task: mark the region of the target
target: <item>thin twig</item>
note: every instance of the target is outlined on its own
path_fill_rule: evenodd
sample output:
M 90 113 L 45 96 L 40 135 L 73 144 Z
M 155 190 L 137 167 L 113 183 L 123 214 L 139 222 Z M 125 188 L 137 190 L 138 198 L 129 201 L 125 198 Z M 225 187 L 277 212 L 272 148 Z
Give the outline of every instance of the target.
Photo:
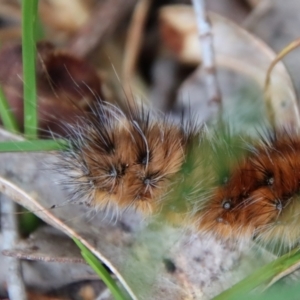
M 75 55 L 81 57 L 86 56 L 90 52 L 108 36 L 114 32 L 117 27 L 120 23 L 130 12 L 135 4 L 137 0 L 106 0 L 99 3 L 90 19 L 81 29 L 68 46 L 68 50 Z
M 18 225 L 16 211 L 16 204 L 4 195 L 1 195 L 1 223 L 3 242 L 2 249 L 10 249 L 14 248 L 16 244 L 19 239 L 18 229 Z M 6 262 L 8 267 L 7 274 L 7 287 L 10 300 L 26 300 L 27 298 L 26 291 L 23 280 L 22 275 L 21 263 L 19 259 L 11 257 L 5 257 Z
M 202 65 L 206 74 L 206 78 L 207 91 L 209 99 L 209 104 L 217 104 L 221 111 L 222 106 L 221 95 L 219 86 L 216 74 L 215 59 L 213 44 L 212 29 L 207 17 L 207 14 L 205 8 L 205 0 L 192 0 L 194 8 L 196 15 L 197 24 L 200 38 L 202 54 Z

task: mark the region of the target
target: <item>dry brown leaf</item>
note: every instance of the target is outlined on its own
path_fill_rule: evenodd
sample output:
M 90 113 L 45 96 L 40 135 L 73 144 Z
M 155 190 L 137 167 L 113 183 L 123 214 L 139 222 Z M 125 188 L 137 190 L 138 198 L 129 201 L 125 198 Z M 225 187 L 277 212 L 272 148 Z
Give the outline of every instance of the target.
M 57 0 L 42 0 L 39 4 L 39 10 L 41 18 L 44 24 L 51 28 L 53 30 L 59 31 L 63 31 L 70 34 L 76 32 L 84 23 L 88 21 L 91 12 L 89 7 L 84 3 L 87 1 L 77 0 L 63 0 L 65 1 Z
M 87 62 L 87 60 L 78 58 L 65 51 L 57 50 L 50 42 L 41 42 L 37 44 L 38 56 L 36 69 L 37 75 L 38 118 L 42 137 L 46 135 L 48 129 L 63 136 L 64 132 L 61 121 L 69 123 L 78 122 L 77 116 L 82 116 L 85 111 L 89 111 L 97 99 L 103 99 L 101 81 L 95 68 Z M 23 86 L 21 50 L 22 46 L 18 43 L 5 45 L 0 52 L 0 84 L 16 117 L 21 129 L 23 122 Z
M 3 18 L 5 19 L 3 20 L 8 20 L 9 23 L 13 23 L 18 24 L 21 22 L 21 10 L 18 2 L 13 0 L 13 1 L 2 0 L 0 3 L 0 17 Z
M 262 4 L 269 2 L 272 8 L 268 10 L 263 17 L 257 18 L 252 22 L 248 26 L 252 33 L 260 38 L 278 52 L 284 48 L 294 40 L 299 38 L 300 17 L 299 19 L 300 4 L 300 0 L 260 0 Z M 300 49 L 299 49 L 290 54 L 283 60 L 290 73 L 296 88 L 298 95 L 300 94 L 300 62 L 299 57 L 300 53 Z
M 259 85 L 262 95 L 267 69 L 276 56 L 274 52 L 263 42 L 232 22 L 216 14 L 210 14 L 210 18 L 213 26 L 214 42 L 217 67 L 225 68 L 243 76 L 247 76 L 251 80 Z M 163 39 L 168 47 L 177 57 L 181 62 L 197 64 L 201 63 L 200 48 L 195 18 L 195 16 L 191 6 L 179 5 L 163 7 L 160 12 L 160 23 Z M 290 77 L 283 63 L 279 63 L 273 71 L 271 81 L 271 96 L 273 109 L 275 113 L 275 119 L 278 126 L 286 125 L 299 126 L 299 115 L 296 103 L 296 94 Z

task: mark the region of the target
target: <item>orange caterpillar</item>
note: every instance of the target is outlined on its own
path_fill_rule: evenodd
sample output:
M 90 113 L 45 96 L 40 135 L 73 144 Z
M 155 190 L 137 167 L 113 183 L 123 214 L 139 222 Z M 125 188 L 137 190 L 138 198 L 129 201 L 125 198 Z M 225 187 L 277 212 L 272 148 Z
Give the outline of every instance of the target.
M 101 103 L 89 118 L 80 122 L 78 126 L 70 127 L 71 136 L 70 149 L 63 153 L 62 169 L 68 178 L 65 183 L 71 188 L 73 198 L 94 207 L 104 208 L 115 207 L 122 209 L 132 208 L 147 213 L 160 213 L 171 222 L 190 222 L 197 230 L 214 234 L 221 238 L 253 239 L 265 243 L 278 242 L 289 248 L 296 244 L 300 236 L 300 203 L 299 199 L 300 183 L 300 136 L 283 130 L 270 132 L 267 137 L 254 141 L 241 136 L 232 137 L 223 130 L 212 133 L 205 129 L 194 126 L 191 122 L 179 125 L 157 117 L 143 108 L 132 108 L 126 114 L 110 104 Z

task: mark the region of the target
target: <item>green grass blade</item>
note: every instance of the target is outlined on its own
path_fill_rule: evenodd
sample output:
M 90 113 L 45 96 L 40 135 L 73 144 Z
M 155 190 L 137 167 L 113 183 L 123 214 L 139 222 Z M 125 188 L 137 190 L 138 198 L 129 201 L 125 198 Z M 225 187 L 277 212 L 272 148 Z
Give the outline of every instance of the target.
M 61 150 L 65 148 L 67 146 L 67 142 L 64 140 L 31 140 L 29 141 L 17 141 L 1 142 L 0 145 L 0 153 L 3 152 L 31 152 L 48 151 Z
M 37 16 L 38 0 L 22 0 L 22 52 L 23 74 L 24 89 L 23 93 L 24 97 L 24 131 L 27 138 L 37 139 L 38 120 L 37 119 L 37 102 L 36 79 L 36 72 L 35 68 L 36 62 L 36 47 L 35 43 L 36 37 L 36 24 Z
M 109 289 L 116 300 L 128 300 L 129 298 L 130 297 L 124 295 L 124 294 L 119 287 L 116 282 L 111 276 L 95 255 L 90 252 L 80 241 L 75 238 L 73 238 L 73 239 L 76 244 L 80 249 L 83 257 L 86 261 L 93 269 Z
M 2 88 L 0 88 L 0 116 L 2 121 L 5 128 L 10 131 L 15 133 L 19 132 L 19 128 L 18 127 L 17 122 L 13 113 L 12 112 L 7 100 L 3 92 Z
M 294 284 L 290 284 L 293 282 L 286 283 L 288 282 L 278 282 L 263 293 L 257 294 L 259 293 L 252 293 L 248 296 L 241 298 L 244 300 L 295 300 L 299 300 L 300 290 L 300 286 L 296 283 L 298 282 L 294 282 Z
M 300 261 L 300 253 L 299 249 L 295 249 L 289 253 L 284 255 L 272 262 L 266 265 L 229 289 L 223 292 L 212 300 L 235 300 L 242 299 L 250 292 L 257 287 L 266 282 L 270 280 L 275 276 L 280 273 L 292 266 L 296 263 Z

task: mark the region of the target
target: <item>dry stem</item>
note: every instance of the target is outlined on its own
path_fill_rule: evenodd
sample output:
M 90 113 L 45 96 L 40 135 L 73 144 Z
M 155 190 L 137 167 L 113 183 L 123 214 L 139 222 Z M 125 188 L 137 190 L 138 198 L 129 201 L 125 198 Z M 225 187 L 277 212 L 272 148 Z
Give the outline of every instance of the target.
M 1 225 L 3 238 L 3 242 L 2 249 L 10 249 L 14 248 L 16 244 L 19 239 L 18 229 L 18 225 L 16 211 L 16 204 L 8 198 L 2 194 L 1 199 Z M 5 257 L 6 262 L 8 267 L 7 274 L 7 287 L 10 300 L 26 300 L 27 298 L 26 291 L 23 280 L 22 275 L 21 263 L 19 259 L 11 257 Z
M 205 8 L 205 0 L 192 0 L 194 8 L 196 15 L 197 24 L 200 38 L 202 53 L 202 63 L 206 76 L 205 76 L 208 95 L 210 104 L 216 103 L 221 109 L 222 105 L 221 100 L 221 95 L 219 86 L 216 74 L 215 59 L 213 44 L 212 29 L 207 17 L 207 14 Z

